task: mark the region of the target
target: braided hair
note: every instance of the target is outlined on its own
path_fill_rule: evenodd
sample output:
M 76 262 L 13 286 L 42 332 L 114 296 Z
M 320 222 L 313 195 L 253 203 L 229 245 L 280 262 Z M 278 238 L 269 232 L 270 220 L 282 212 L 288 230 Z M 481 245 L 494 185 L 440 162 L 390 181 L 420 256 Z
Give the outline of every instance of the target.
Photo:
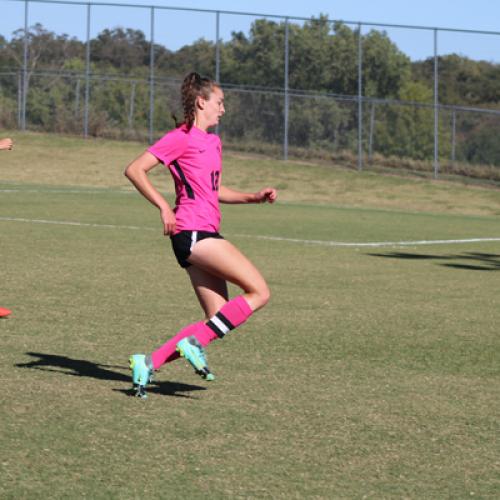
M 213 80 L 206 77 L 201 77 L 197 72 L 192 72 L 187 75 L 184 80 L 181 89 L 182 104 L 184 112 L 184 122 L 189 130 L 192 126 L 195 120 L 196 98 L 201 96 L 205 99 L 209 99 L 211 91 L 219 85 Z

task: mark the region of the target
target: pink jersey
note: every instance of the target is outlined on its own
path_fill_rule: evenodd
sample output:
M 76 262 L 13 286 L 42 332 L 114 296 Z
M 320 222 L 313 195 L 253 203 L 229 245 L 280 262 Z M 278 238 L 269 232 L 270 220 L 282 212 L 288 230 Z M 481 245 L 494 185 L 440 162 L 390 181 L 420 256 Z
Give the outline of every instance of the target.
M 169 168 L 175 182 L 176 196 L 176 205 L 175 210 L 177 232 L 184 230 L 193 230 L 218 232 L 220 225 L 220 212 L 218 194 L 221 171 L 221 141 L 217 135 L 205 132 L 193 125 L 190 130 L 184 125 L 169 132 L 148 149 L 156 158 Z

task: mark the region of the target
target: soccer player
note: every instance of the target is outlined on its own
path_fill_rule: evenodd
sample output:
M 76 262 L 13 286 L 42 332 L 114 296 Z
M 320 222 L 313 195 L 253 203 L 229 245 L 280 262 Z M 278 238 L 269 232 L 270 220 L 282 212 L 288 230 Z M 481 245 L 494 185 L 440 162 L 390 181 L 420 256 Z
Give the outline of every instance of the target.
M 204 348 L 215 339 L 222 338 L 230 331 L 242 324 L 257 310 L 265 306 L 271 296 L 268 287 L 259 270 L 233 245 L 219 234 L 220 220 L 219 203 L 273 203 L 277 196 L 276 189 L 267 187 L 255 193 L 247 193 L 234 190 L 221 184 L 221 142 L 218 136 L 208 132 L 209 128 L 217 125 L 225 112 L 223 91 L 217 82 L 191 72 L 184 80 L 181 88 L 184 122 L 177 128 L 169 132 L 128 165 L 124 173 L 143 196 L 159 209 L 164 234 L 170 236 L 174 253 L 180 266 L 186 269 L 195 292 L 205 315 L 205 320 L 190 324 L 149 355 L 135 354 L 130 357 L 133 385 L 138 397 L 146 397 L 145 386 L 150 382 L 153 371 L 181 356 L 185 358 L 199 375 L 206 380 L 215 379 L 207 364 Z M 159 163 L 169 168 L 175 183 L 176 202 L 173 210 L 146 175 Z M 229 300 L 227 281 L 241 287 L 243 293 Z

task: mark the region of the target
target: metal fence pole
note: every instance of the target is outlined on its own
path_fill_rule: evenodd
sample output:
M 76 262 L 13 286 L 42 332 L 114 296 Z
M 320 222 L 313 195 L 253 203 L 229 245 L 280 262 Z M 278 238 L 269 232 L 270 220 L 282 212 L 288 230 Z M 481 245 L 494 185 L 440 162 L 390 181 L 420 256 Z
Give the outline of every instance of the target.
M 218 10 L 216 13 L 216 38 L 215 49 L 216 51 L 215 56 L 215 80 L 220 83 L 220 13 Z
M 363 146 L 362 142 L 363 134 L 363 112 L 362 91 L 363 93 L 362 84 L 362 35 L 361 31 L 362 29 L 362 25 L 360 22 L 358 25 L 358 170 L 363 170 Z
M 289 19 L 285 17 L 285 50 L 284 73 L 284 134 L 283 155 L 283 159 L 286 161 L 288 158 L 288 133 L 289 111 Z
M 216 13 L 216 31 L 215 38 L 216 36 L 215 47 L 215 81 L 220 83 L 220 13 L 218 10 Z M 216 134 L 219 135 L 220 131 L 220 127 L 218 123 L 216 126 Z
M 136 83 L 135 81 L 131 83 L 130 105 L 129 109 L 128 124 L 130 130 L 132 130 L 133 126 L 133 121 L 135 105 L 135 99 Z
M 439 103 L 438 86 L 439 81 L 438 78 L 438 30 L 434 28 L 434 178 L 438 179 L 439 169 L 439 136 L 438 138 L 439 130 L 439 111 L 438 107 Z
M 19 71 L 18 74 L 18 128 L 21 129 L 22 127 L 22 110 L 23 88 L 23 75 L 22 71 Z
M 90 89 L 90 36 L 91 14 L 91 5 L 90 2 L 87 6 L 87 15 L 86 38 L 86 55 L 85 78 L 85 89 L 84 112 L 84 137 L 87 138 L 88 136 L 89 122 L 89 111 Z
M 25 3 L 24 29 L 23 52 L 23 84 L 22 88 L 21 113 L 21 130 L 26 131 L 26 109 L 27 105 L 28 83 L 28 73 L 27 69 L 28 61 L 28 14 L 29 2 L 26 0 Z
M 75 92 L 75 113 L 74 111 L 75 120 L 78 119 L 79 112 L 80 96 L 80 80 L 81 79 L 77 78 Z
M 369 142 L 368 157 L 370 163 L 372 159 L 373 149 L 373 137 L 374 133 L 375 117 L 375 103 L 372 103 L 370 113 L 370 121 L 369 138 Z
M 452 112 L 452 141 L 451 160 L 453 164 L 454 164 L 456 160 L 456 112 L 454 109 Z
M 151 15 L 150 22 L 151 24 L 150 28 L 151 34 L 150 57 L 150 99 L 149 122 L 149 143 L 152 144 L 153 142 L 154 128 L 154 96 L 155 88 L 154 57 L 154 32 L 155 12 L 155 8 L 151 6 Z

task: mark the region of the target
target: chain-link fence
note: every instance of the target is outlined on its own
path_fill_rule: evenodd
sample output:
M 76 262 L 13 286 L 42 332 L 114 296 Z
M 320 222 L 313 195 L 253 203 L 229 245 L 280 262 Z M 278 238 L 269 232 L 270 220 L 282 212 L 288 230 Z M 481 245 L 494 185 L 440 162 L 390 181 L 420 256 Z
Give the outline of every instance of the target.
M 469 36 L 487 36 L 500 43 L 500 33 L 433 28 L 329 21 L 242 13 L 152 6 L 35 0 L 2 0 L 8 6 L 17 5 L 19 21 L 17 67 L 0 72 L 0 126 L 114 138 L 137 139 L 151 141 L 173 126 L 172 114 L 183 117 L 179 105 L 179 89 L 182 75 L 178 69 L 170 71 L 164 60 L 169 56 L 155 39 L 160 18 L 165 12 L 183 14 L 187 23 L 191 16 L 205 16 L 207 25 L 213 24 L 214 42 L 200 43 L 197 50 L 204 53 L 204 64 L 225 89 L 227 113 L 218 129 L 227 147 L 263 153 L 280 158 L 316 158 L 353 165 L 359 169 L 374 167 L 404 167 L 437 175 L 468 172 L 477 177 L 500 180 L 500 152 L 492 133 L 500 123 L 500 110 L 443 103 L 439 95 L 440 79 L 438 44 L 440 35 L 463 33 Z M 104 73 L 94 64 L 91 33 L 93 23 L 97 22 L 94 10 L 104 6 L 117 12 L 132 7 L 147 15 L 149 32 L 145 36 L 149 53 L 147 62 L 139 73 L 132 75 L 127 70 Z M 431 73 L 432 90 L 414 99 L 385 97 L 388 80 L 398 78 L 379 56 L 378 64 L 371 64 L 377 44 L 388 32 L 379 30 L 416 30 L 428 43 L 427 71 Z M 81 20 L 85 38 L 74 54 L 60 53 L 61 63 L 70 58 L 76 69 L 67 69 L 67 63 L 57 68 L 45 69 L 35 63 L 50 46 L 41 43 L 37 54 L 31 29 L 38 21 L 29 11 L 33 4 L 46 4 L 55 7 L 78 8 L 85 13 Z M 267 39 L 268 47 L 277 46 L 281 56 L 271 60 L 265 47 L 254 55 L 258 70 L 248 75 L 248 81 L 233 82 L 227 69 L 226 50 L 221 35 L 221 23 L 234 21 L 237 16 L 253 23 L 260 18 L 272 21 L 274 30 Z M 308 51 L 297 32 L 302 26 L 314 27 L 314 20 L 330 29 L 350 28 L 344 34 L 348 42 L 338 61 L 327 61 L 319 51 Z M 332 86 L 351 89 L 350 93 L 337 94 L 311 88 L 326 64 L 332 70 Z M 348 68 L 346 81 L 336 82 L 335 77 L 341 64 Z M 255 38 L 259 26 L 248 24 Z M 274 86 L 257 85 L 264 79 Z M 308 90 L 297 90 L 296 85 L 302 85 Z M 67 51 L 71 50 L 70 41 L 66 40 Z

